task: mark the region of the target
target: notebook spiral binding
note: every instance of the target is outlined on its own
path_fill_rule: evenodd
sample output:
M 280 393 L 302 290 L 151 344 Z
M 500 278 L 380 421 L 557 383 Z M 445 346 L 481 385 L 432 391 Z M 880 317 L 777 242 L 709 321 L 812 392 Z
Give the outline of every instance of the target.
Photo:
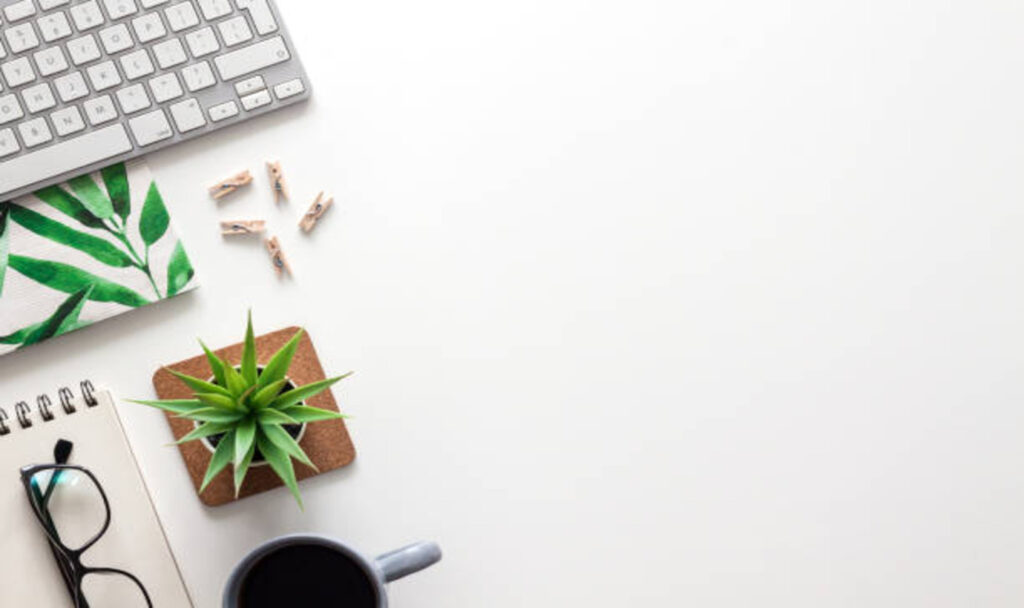
M 36 405 L 35 410 L 25 401 L 17 401 L 13 407 L 14 415 L 13 421 L 4 407 L 0 407 L 0 437 L 10 434 L 16 425 L 23 429 L 31 428 L 35 422 L 46 423 L 55 419 L 52 399 L 46 394 L 41 394 L 36 397 Z M 72 390 L 66 387 L 61 387 L 57 392 L 60 407 L 66 415 L 74 414 L 77 410 L 75 403 L 75 396 Z M 95 407 L 99 403 L 95 395 L 96 390 L 92 382 L 88 379 L 80 382 L 79 388 L 82 400 L 87 407 Z M 32 419 L 37 412 L 37 420 Z

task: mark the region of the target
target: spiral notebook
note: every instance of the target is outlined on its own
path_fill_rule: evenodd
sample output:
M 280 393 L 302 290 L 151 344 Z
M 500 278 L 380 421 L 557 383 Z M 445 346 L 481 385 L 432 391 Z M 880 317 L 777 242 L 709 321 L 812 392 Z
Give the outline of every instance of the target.
M 4 580 L 0 587 L 0 607 L 36 606 L 48 608 L 74 605 L 65 585 L 43 530 L 34 515 L 20 480 L 19 470 L 24 465 L 53 463 L 53 448 L 60 438 L 74 443 L 69 463 L 89 469 L 101 483 L 109 499 L 111 519 L 109 530 L 81 558 L 87 566 L 120 568 L 130 572 L 142 580 L 156 608 L 188 608 L 192 605 L 115 409 L 111 393 L 93 388 L 92 382 L 84 381 L 79 395 L 66 388 L 58 390 L 56 402 L 45 394 L 38 395 L 34 405 L 19 401 L 12 408 L 0 407 L 0 567 Z M 92 597 L 89 604 L 98 608 L 115 607 L 100 597 Z

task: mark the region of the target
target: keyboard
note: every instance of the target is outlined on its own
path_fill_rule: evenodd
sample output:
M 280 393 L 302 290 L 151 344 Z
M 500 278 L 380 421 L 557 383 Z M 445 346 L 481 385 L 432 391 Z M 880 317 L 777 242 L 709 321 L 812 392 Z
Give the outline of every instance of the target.
M 188 140 L 309 98 L 310 85 L 273 0 L 0 0 L 0 202 L 65 179 Z

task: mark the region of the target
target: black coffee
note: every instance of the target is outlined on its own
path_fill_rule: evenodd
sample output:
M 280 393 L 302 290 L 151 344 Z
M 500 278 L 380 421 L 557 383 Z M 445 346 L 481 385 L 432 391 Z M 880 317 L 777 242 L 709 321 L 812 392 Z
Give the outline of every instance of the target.
M 240 608 L 375 608 L 378 603 L 376 589 L 370 577 L 359 564 L 343 554 L 327 547 L 311 544 L 282 547 L 260 558 L 247 573 L 241 587 Z

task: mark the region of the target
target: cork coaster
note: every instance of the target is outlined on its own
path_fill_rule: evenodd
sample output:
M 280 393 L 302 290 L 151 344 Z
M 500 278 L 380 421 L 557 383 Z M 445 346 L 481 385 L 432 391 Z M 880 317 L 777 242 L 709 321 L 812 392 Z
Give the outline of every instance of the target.
M 299 444 L 322 473 L 348 465 L 355 459 L 355 450 L 342 419 L 308 423 Z M 325 375 L 310 337 L 305 333 L 298 346 L 288 375 L 298 386 L 325 379 Z M 178 446 L 197 494 L 212 454 L 200 439 Z M 207 506 L 218 506 L 234 501 L 233 466 L 227 466 L 198 497 Z M 252 464 L 238 496 L 242 498 L 284 485 L 268 465 Z M 186 399 L 192 396 L 190 389 L 162 367 L 153 375 L 153 383 L 159 399 Z M 255 338 L 257 359 L 261 366 L 298 331 L 299 327 L 290 327 Z M 204 379 L 213 375 L 204 354 L 190 359 L 166 367 L 176 371 Z M 175 438 L 180 439 L 194 428 L 194 422 L 165 413 Z M 338 411 L 338 407 L 329 389 L 305 401 L 309 406 Z M 242 342 L 216 351 L 218 356 L 235 365 L 241 362 Z M 297 477 L 300 481 L 318 474 L 313 469 L 293 460 Z

